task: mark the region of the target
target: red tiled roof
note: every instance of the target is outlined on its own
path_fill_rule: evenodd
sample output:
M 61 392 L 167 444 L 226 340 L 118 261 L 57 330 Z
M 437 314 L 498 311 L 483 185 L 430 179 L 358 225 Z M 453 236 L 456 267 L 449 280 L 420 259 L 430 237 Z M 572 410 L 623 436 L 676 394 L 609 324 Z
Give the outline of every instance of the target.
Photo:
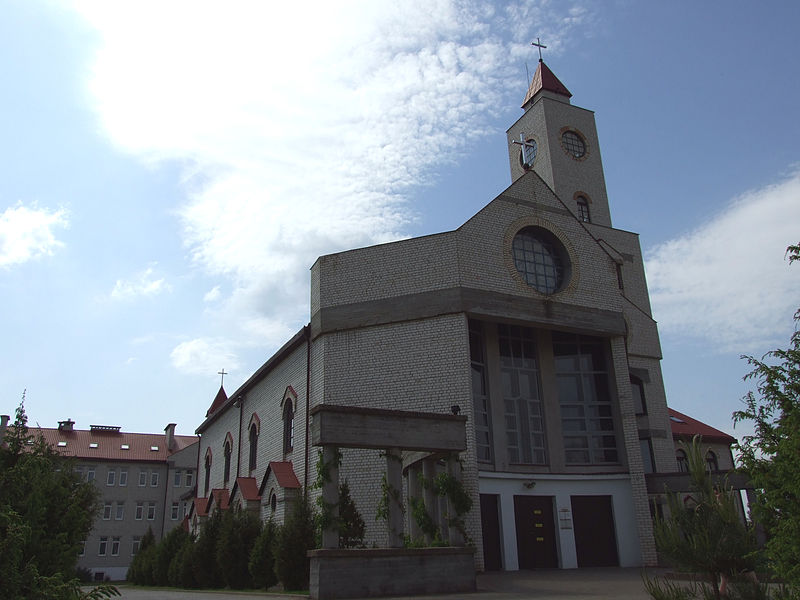
M 548 91 L 568 97 L 572 96 L 568 89 L 560 81 L 546 65 L 541 59 L 540 61 L 522 105 L 523 109 L 527 105 L 538 92 L 543 90 Z
M 254 477 L 238 477 L 235 482 L 232 495 L 234 495 L 237 487 L 243 498 L 248 501 L 253 500 L 259 500 L 261 497 L 258 490 L 258 486 Z
M 669 408 L 670 425 L 672 430 L 673 438 L 689 439 L 696 435 L 701 435 L 704 441 L 711 441 L 729 444 L 735 443 L 736 439 L 725 433 L 688 416 L 673 409 Z
M 174 435 L 174 447 L 171 451 L 167 448 L 165 434 L 130 433 L 113 430 L 77 430 L 67 431 L 54 428 L 29 428 L 29 433 L 35 437 L 41 434 L 47 443 L 63 455 L 80 459 L 119 460 L 142 462 L 162 462 L 176 452 L 198 442 L 198 438 L 194 436 Z
M 208 506 L 210 498 L 196 497 L 193 502 L 195 509 L 195 514 L 200 517 L 207 516 L 208 512 Z
M 212 510 L 212 504 L 216 504 L 219 509 L 224 510 L 228 509 L 229 505 L 230 497 L 229 491 L 225 488 L 216 488 L 211 490 L 211 495 L 208 500 L 208 503 L 206 508 L 207 512 Z
M 274 474 L 279 486 L 283 488 L 300 488 L 301 486 L 299 481 L 293 469 L 293 466 L 291 462 L 285 462 L 271 461 L 269 465 L 264 477 L 264 482 L 266 482 L 269 477 L 270 473 Z
M 228 397 L 222 386 L 221 386 L 212 404 L 206 414 L 206 418 L 212 414 L 224 405 L 228 401 Z

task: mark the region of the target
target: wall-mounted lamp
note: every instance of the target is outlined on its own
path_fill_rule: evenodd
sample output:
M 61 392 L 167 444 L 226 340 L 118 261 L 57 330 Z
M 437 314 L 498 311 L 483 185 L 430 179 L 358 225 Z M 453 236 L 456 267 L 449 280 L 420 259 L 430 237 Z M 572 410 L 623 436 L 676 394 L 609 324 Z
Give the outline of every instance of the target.
M 451 411 L 453 415 L 457 415 L 460 414 L 461 409 L 459 405 L 455 405 L 451 406 Z
M 522 483 L 526 489 L 530 490 L 534 488 L 536 484 L 537 483 L 533 480 L 530 481 Z

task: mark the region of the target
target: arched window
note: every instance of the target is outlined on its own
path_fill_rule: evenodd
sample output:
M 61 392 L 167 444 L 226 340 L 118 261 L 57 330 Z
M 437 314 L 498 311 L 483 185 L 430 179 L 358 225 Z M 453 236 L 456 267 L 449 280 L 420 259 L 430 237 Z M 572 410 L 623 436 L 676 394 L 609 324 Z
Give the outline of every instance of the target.
M 277 507 L 277 499 L 276 495 L 274 491 L 272 491 L 270 495 L 269 502 L 271 514 L 274 515 L 275 512 Z
M 578 215 L 581 221 L 586 222 L 591 222 L 588 199 L 585 196 L 579 195 L 576 200 L 577 201 Z
M 644 390 L 644 385 L 641 379 L 632 375 L 630 379 L 633 401 L 635 410 L 635 414 L 640 415 L 648 414 L 647 413 Z
M 712 450 L 708 450 L 706 457 L 706 461 L 707 469 L 712 472 L 719 470 L 718 460 L 716 455 Z
M 224 482 L 227 484 L 230 478 L 231 452 L 231 441 L 226 439 L 224 447 Z
M 256 469 L 257 459 L 258 436 L 259 436 L 258 428 L 256 423 L 252 423 L 249 430 L 249 471 Z
M 284 453 L 292 452 L 293 447 L 293 432 L 294 434 L 293 422 L 294 414 L 292 400 L 287 398 L 284 403 L 283 416 L 283 441 Z
M 210 452 L 207 452 L 205 459 L 205 473 L 204 488 L 206 498 L 209 494 L 210 490 L 210 479 L 212 459 Z
M 676 452 L 676 457 L 679 471 L 684 473 L 688 473 L 688 459 L 686 454 L 684 450 L 678 449 Z

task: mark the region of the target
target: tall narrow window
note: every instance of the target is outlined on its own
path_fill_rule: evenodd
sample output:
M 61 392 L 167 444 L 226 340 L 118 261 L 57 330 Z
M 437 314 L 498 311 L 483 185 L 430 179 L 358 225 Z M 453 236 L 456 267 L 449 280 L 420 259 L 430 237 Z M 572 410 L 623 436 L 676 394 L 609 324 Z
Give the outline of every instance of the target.
M 487 381 L 487 368 L 485 356 L 485 346 L 482 322 L 469 320 L 469 335 L 471 366 L 472 395 L 474 411 L 477 461 L 490 462 L 492 458 L 492 440 Z
M 119 556 L 120 542 L 121 537 L 117 536 L 112 538 L 111 553 L 112 556 Z
M 587 198 L 583 196 L 578 196 L 576 200 L 578 209 L 578 216 L 582 222 L 591 222 L 590 214 L 589 210 L 589 206 Z
M 136 555 L 139 550 L 140 545 L 141 541 L 141 536 L 134 536 L 132 540 L 131 555 Z
M 651 439 L 640 439 L 639 441 L 643 464 L 643 469 L 644 473 L 651 473 L 655 472 L 655 464 L 653 454 Z
M 210 490 L 210 485 L 211 463 L 212 461 L 210 453 L 207 453 L 205 460 L 205 477 L 204 484 L 205 496 L 208 497 Z
M 292 452 L 293 447 L 293 422 L 294 414 L 292 400 L 287 398 L 284 403 L 283 416 L 283 424 L 284 428 L 283 435 L 283 441 L 284 453 Z
M 224 455 L 224 483 L 227 484 L 230 478 L 231 454 L 231 444 L 229 440 L 226 440 L 223 451 Z
M 258 436 L 258 429 L 256 423 L 252 423 L 249 432 L 249 470 L 252 471 L 256 468 L 257 462 Z
M 105 556 L 107 551 L 107 545 L 108 537 L 100 537 L 98 552 L 99 557 L 100 556 Z
M 528 328 L 498 324 L 500 368 L 504 406 L 507 450 L 509 462 L 519 464 L 545 464 L 546 460 L 544 427 L 539 378 L 539 367 L 536 352 L 536 340 L 534 331 Z
M 679 472 L 688 473 L 688 459 L 685 451 L 679 448 L 676 452 L 676 458 Z
M 193 485 L 193 480 L 194 474 L 192 470 L 188 470 L 186 473 L 185 482 L 186 487 L 192 487 Z
M 632 395 L 635 412 L 638 415 L 643 415 L 647 413 L 644 390 L 644 385 L 641 379 L 632 375 L 630 379 Z
M 119 486 L 127 486 L 128 470 L 127 468 L 121 468 L 120 471 L 119 482 Z
M 115 485 L 116 475 L 116 470 L 113 470 L 109 469 L 107 473 L 107 486 L 111 486 Z
M 709 450 L 706 455 L 706 459 L 707 469 L 712 472 L 719 470 L 718 460 L 716 455 L 713 451 Z
M 566 464 L 596 464 L 619 463 L 618 454 L 605 354 L 605 342 L 600 338 L 553 332 L 553 346 Z
M 182 470 L 176 470 L 174 473 L 174 479 L 173 486 L 176 487 L 180 487 L 182 478 Z

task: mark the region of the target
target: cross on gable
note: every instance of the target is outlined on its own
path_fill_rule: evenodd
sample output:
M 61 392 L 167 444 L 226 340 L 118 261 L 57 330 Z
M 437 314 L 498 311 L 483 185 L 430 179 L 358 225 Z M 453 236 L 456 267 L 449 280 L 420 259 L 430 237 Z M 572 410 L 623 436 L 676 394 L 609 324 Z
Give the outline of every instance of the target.
M 520 141 L 515 141 L 511 142 L 521 146 L 522 152 L 523 164 L 526 168 L 531 167 L 535 158 L 537 146 L 534 140 L 525 140 L 524 133 L 520 133 Z

